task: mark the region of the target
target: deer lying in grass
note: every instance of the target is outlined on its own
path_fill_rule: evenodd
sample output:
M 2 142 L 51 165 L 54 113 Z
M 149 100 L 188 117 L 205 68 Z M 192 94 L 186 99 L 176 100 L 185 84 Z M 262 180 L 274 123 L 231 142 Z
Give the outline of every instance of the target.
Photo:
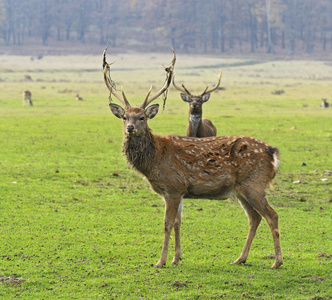
M 106 48 L 103 55 L 103 65 L 104 81 L 110 92 L 123 104 L 125 108 L 110 102 L 110 109 L 116 117 L 122 119 L 124 136 L 123 151 L 129 164 L 148 179 L 153 190 L 164 198 L 165 204 L 164 229 L 164 242 L 160 259 L 154 267 L 163 267 L 166 263 L 169 245 L 170 235 L 173 228 L 175 233 L 175 254 L 171 264 L 178 264 L 181 258 L 180 231 L 183 202 L 183 198 L 215 199 L 222 200 L 235 196 L 240 202 L 248 217 L 249 223 L 249 232 L 241 254 L 234 264 L 240 264 L 246 261 L 257 228 L 263 216 L 270 227 L 274 243 L 275 253 L 275 261 L 271 268 L 277 268 L 283 263 L 278 226 L 278 215 L 268 203 L 265 197 L 265 191 L 276 173 L 279 162 L 279 150 L 252 137 L 242 136 L 224 136 L 204 138 L 197 138 L 174 136 L 160 136 L 152 133 L 146 121 L 157 116 L 159 104 L 148 105 L 166 91 L 172 78 L 175 61 L 175 55 L 170 67 L 165 69 L 168 74 L 168 79 L 163 86 L 154 96 L 150 97 L 151 87 L 142 105 L 138 107 L 131 107 L 123 91 L 121 97 L 113 88 L 110 76 L 110 66 L 106 61 Z
M 181 92 L 181 99 L 189 104 L 188 124 L 187 127 L 186 135 L 190 137 L 205 137 L 216 136 L 217 132 L 216 128 L 213 124 L 209 119 L 202 118 L 202 105 L 209 100 L 210 94 L 218 88 L 220 84 L 222 73 L 220 72 L 217 83 L 212 89 L 208 90 L 208 85 L 202 94 L 196 96 L 191 94 L 187 88 L 182 84 L 182 88 L 177 86 L 174 80 L 174 75 L 172 81 L 175 88 Z

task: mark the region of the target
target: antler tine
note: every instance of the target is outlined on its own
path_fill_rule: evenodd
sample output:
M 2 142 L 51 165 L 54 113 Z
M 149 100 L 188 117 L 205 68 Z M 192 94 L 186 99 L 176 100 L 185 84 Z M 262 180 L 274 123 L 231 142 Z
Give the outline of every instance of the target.
M 175 73 L 172 79 L 172 81 L 174 88 L 175 88 L 181 92 L 182 92 L 188 95 L 192 95 L 191 94 L 185 87 L 183 83 L 182 85 L 182 88 L 176 85 L 175 82 Z
M 183 83 L 182 86 L 185 91 L 188 95 L 192 95 L 189 91 L 184 85 Z
M 152 85 L 151 85 L 148 92 L 146 97 L 144 101 L 144 104 L 147 100 L 148 102 L 148 99 L 151 93 L 152 89 Z
M 176 60 L 176 54 L 174 50 L 175 49 L 172 49 L 173 53 L 173 59 L 169 67 L 164 67 L 167 74 L 167 77 L 164 85 L 156 94 L 149 98 L 149 96 L 151 92 L 151 87 L 142 105 L 141 104 L 141 108 L 145 109 L 150 103 L 156 99 L 165 92 L 168 88 L 172 81 L 174 71 L 174 67 Z
M 123 91 L 122 92 L 123 97 L 122 97 L 116 92 L 114 87 L 112 85 L 110 75 L 110 65 L 111 65 L 115 62 L 113 62 L 109 64 L 106 61 L 106 52 L 108 48 L 109 47 L 106 47 L 103 53 L 103 72 L 105 85 L 106 85 L 112 95 L 113 94 L 126 108 L 131 106 L 127 100 Z
M 217 84 L 216 84 L 212 89 L 208 90 L 208 85 L 205 90 L 202 94 L 203 95 L 207 93 L 210 93 L 216 90 L 220 85 L 221 80 L 222 76 L 222 72 L 220 69 L 220 73 L 218 76 L 217 74 L 218 80 Z
M 209 84 L 205 89 L 203 93 L 201 94 L 204 95 L 206 93 L 209 87 Z

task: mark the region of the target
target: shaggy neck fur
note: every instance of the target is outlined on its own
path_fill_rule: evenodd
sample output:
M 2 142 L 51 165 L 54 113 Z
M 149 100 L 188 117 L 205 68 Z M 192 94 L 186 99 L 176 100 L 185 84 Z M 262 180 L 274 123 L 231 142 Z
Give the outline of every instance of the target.
M 131 166 L 146 176 L 150 173 L 153 165 L 153 161 L 155 156 L 155 150 L 156 152 L 155 144 L 152 133 L 149 128 L 147 133 L 141 136 L 137 137 L 129 137 L 125 138 L 123 145 L 123 153 L 126 155 L 127 161 Z
M 193 114 L 189 115 L 189 121 L 190 135 L 191 137 L 195 137 L 197 134 L 198 128 L 200 127 L 201 123 L 201 115 L 197 114 Z

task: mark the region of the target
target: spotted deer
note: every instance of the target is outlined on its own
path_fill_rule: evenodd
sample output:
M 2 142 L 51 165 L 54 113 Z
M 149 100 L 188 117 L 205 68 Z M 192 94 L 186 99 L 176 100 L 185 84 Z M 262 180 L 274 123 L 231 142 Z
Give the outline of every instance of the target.
M 283 262 L 278 225 L 278 215 L 268 203 L 265 196 L 267 188 L 276 174 L 279 163 L 279 153 L 278 149 L 252 137 L 244 136 L 223 136 L 202 138 L 186 137 L 172 135 L 164 136 L 153 134 L 147 122 L 158 114 L 159 104 L 148 105 L 157 98 L 169 87 L 170 79 L 164 85 L 154 96 L 150 97 L 151 88 L 142 104 L 138 107 L 131 106 L 122 90 L 122 96 L 116 92 L 111 83 L 110 74 L 110 66 L 106 61 L 106 48 L 103 54 L 103 71 L 105 84 L 111 93 L 121 102 L 124 107 L 113 103 L 109 104 L 111 111 L 115 116 L 123 121 L 123 152 L 129 165 L 146 177 L 154 191 L 163 197 L 165 204 L 164 227 L 164 240 L 160 258 L 155 267 L 163 267 L 166 263 L 171 233 L 174 227 L 175 239 L 175 254 L 171 263 L 177 265 L 181 258 L 180 231 L 184 198 L 212 199 L 221 200 L 233 197 L 238 199 L 245 211 L 249 221 L 249 232 L 241 254 L 234 263 L 238 264 L 245 263 L 257 228 L 264 216 L 270 228 L 274 242 L 275 258 L 272 268 L 278 268 Z M 175 62 L 175 52 L 171 66 L 165 69 L 168 74 L 168 78 L 172 78 Z
M 26 106 L 26 102 L 28 101 L 30 106 L 33 106 L 32 99 L 32 95 L 30 91 L 28 90 L 24 90 L 23 93 L 23 106 Z
M 216 128 L 213 124 L 209 119 L 202 118 L 202 105 L 209 100 L 210 94 L 218 88 L 220 84 L 222 74 L 220 70 L 217 84 L 213 88 L 208 91 L 208 85 L 203 93 L 199 95 L 192 95 L 186 87 L 182 83 L 182 88 L 176 85 L 174 79 L 174 75 L 172 81 L 174 87 L 181 92 L 181 99 L 189 104 L 188 122 L 186 133 L 187 137 L 205 137 L 216 136 L 217 132 Z
M 328 108 L 329 107 L 329 103 L 328 103 L 326 98 L 322 98 L 322 103 L 320 105 L 321 108 Z

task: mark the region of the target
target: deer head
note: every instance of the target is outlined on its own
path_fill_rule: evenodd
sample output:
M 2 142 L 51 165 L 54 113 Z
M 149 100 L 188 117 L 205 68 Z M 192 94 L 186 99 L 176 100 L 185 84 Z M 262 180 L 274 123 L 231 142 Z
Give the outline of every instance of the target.
M 159 104 L 154 104 L 145 109 L 138 107 L 135 108 L 131 107 L 124 109 L 120 106 L 116 104 L 110 103 L 110 108 L 113 114 L 117 117 L 123 120 L 123 132 L 126 137 L 140 137 L 145 135 L 149 132 L 149 128 L 147 122 L 148 119 L 151 119 L 157 115 L 159 108 Z
M 201 95 L 192 95 L 188 89 L 182 83 L 182 87 L 180 87 L 175 84 L 175 79 L 174 81 L 175 76 L 173 76 L 173 81 L 172 79 L 173 85 L 174 87 L 181 92 L 181 96 L 182 100 L 188 103 L 189 107 L 192 112 L 193 113 L 197 112 L 198 113 L 202 111 L 202 105 L 209 100 L 210 96 L 211 93 L 217 89 L 220 85 L 222 74 L 221 70 L 218 76 L 217 75 L 218 79 L 217 83 L 214 87 L 209 90 L 209 86 L 208 85 Z
M 216 136 L 217 132 L 216 128 L 210 120 L 202 118 L 202 105 L 209 100 L 210 94 L 218 88 L 220 84 L 222 74 L 220 70 L 220 74 L 218 76 L 218 82 L 213 88 L 209 90 L 208 85 L 201 95 L 192 95 L 186 87 L 182 83 L 182 88 L 177 86 L 175 83 L 174 76 L 172 81 L 175 88 L 181 92 L 181 99 L 189 104 L 189 115 L 187 128 L 186 135 L 192 137 L 203 137 Z
M 154 104 L 149 107 L 147 106 L 156 99 L 165 92 L 166 92 L 171 82 L 173 76 L 175 61 L 176 63 L 176 55 L 173 49 L 173 59 L 169 67 L 164 66 L 167 76 L 165 83 L 162 87 L 157 93 L 152 96 L 150 96 L 152 89 L 152 85 L 150 88 L 145 99 L 140 107 L 132 107 L 126 97 L 124 91 L 122 91 L 122 96 L 117 93 L 112 82 L 110 75 L 110 67 L 113 63 L 108 64 L 106 61 L 106 55 L 107 47 L 103 54 L 103 67 L 104 81 L 111 94 L 115 96 L 124 106 L 124 108 L 116 104 L 112 103 L 109 104 L 111 110 L 114 115 L 119 118 L 123 120 L 123 130 L 126 137 L 137 137 L 145 135 L 149 130 L 147 120 L 153 118 L 157 115 L 159 108 L 159 104 Z

